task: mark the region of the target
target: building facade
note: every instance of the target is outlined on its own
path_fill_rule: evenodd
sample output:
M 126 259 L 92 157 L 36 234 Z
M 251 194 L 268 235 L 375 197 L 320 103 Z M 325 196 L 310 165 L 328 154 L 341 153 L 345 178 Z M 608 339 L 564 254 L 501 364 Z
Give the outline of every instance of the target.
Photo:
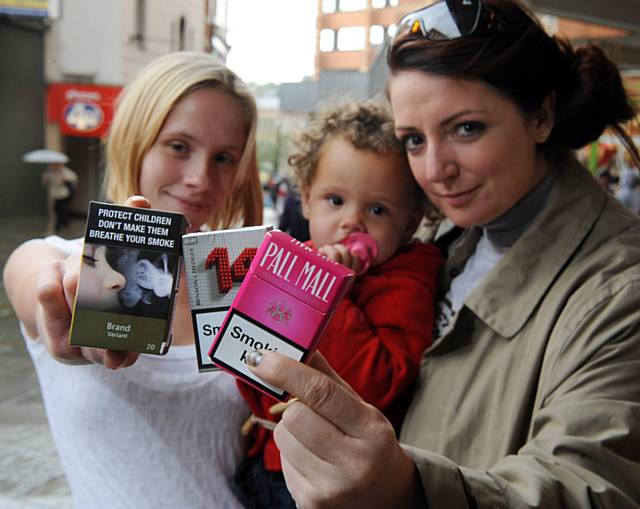
M 287 112 L 310 112 L 316 109 L 318 103 L 337 95 L 348 95 L 358 98 L 373 97 L 382 93 L 388 76 L 384 52 L 385 44 L 395 33 L 397 23 L 405 14 L 429 4 L 429 0 L 317 0 L 315 74 L 301 83 L 286 83 L 280 86 L 281 108 Z M 603 41 L 612 41 L 630 34 L 626 29 L 543 15 L 541 19 L 547 31 L 578 42 Z
M 72 212 L 85 215 L 88 200 L 100 198 L 100 186 L 103 162 L 103 140 L 109 126 L 115 100 L 122 87 L 130 81 L 144 65 L 162 54 L 179 50 L 218 51 L 224 59 L 227 49 L 224 43 L 224 18 L 226 14 L 226 0 L 66 0 L 0 0 L 0 62 L 3 78 L 0 88 L 0 100 L 4 113 L 0 125 L 10 136 L 0 138 L 0 178 L 12 184 L 12 191 L 0 200 L 0 213 L 6 215 L 44 215 L 46 211 L 45 191 L 40 184 L 40 166 L 20 162 L 20 155 L 31 150 L 45 147 L 66 153 L 70 159 L 68 166 L 78 173 L 79 183 L 71 207 Z

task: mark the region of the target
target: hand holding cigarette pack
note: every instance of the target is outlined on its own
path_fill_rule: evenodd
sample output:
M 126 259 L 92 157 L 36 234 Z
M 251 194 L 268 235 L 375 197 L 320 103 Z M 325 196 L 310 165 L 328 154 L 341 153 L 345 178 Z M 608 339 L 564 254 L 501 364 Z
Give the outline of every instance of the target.
M 260 390 L 280 400 L 286 399 L 286 393 L 279 388 L 266 384 L 251 372 L 246 363 L 246 355 L 253 350 L 269 349 L 303 362 L 315 348 L 336 307 L 349 288 L 355 276 L 353 271 L 331 260 L 283 232 L 277 230 L 266 233 L 247 274 L 226 316 L 209 352 L 210 359 L 221 368 L 244 380 Z

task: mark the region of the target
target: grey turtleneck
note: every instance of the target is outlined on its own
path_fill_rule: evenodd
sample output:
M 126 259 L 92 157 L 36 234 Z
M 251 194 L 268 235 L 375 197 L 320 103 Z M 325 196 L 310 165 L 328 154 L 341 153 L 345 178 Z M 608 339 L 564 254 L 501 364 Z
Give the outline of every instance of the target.
M 551 171 L 536 187 L 510 209 L 506 212 L 494 220 L 482 226 L 484 231 L 492 243 L 499 247 L 511 247 L 527 228 L 532 223 L 544 206 L 550 193 L 555 175 L 555 171 Z

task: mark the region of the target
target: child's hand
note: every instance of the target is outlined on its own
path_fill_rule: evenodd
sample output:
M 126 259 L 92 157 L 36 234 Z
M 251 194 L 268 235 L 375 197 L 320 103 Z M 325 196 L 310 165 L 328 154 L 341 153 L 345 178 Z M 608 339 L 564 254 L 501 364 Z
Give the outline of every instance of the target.
M 358 274 L 363 267 L 361 259 L 349 250 L 349 248 L 342 243 L 323 246 L 317 250 L 332 260 L 345 266 L 351 269 Z

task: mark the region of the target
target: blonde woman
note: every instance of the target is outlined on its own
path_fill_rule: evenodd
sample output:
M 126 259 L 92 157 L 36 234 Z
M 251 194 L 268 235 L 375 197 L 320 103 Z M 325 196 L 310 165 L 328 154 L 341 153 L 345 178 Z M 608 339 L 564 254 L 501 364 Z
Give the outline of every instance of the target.
M 198 374 L 195 368 L 194 338 L 186 291 L 182 277 L 172 326 L 173 344 L 167 356 L 150 356 L 67 346 L 67 336 L 70 323 L 69 304 L 75 295 L 81 243 L 54 237 L 22 244 L 10 257 L 3 272 L 6 290 L 19 318 L 28 350 L 37 370 L 49 422 L 77 508 L 240 507 L 226 482 L 237 466 L 243 447 L 238 431 L 248 412 L 230 377 L 220 374 Z M 192 230 L 261 224 L 262 207 L 255 152 L 256 104 L 243 82 L 209 54 L 183 52 L 164 55 L 146 67 L 120 98 L 107 146 L 106 198 L 113 202 L 150 207 L 184 213 Z

